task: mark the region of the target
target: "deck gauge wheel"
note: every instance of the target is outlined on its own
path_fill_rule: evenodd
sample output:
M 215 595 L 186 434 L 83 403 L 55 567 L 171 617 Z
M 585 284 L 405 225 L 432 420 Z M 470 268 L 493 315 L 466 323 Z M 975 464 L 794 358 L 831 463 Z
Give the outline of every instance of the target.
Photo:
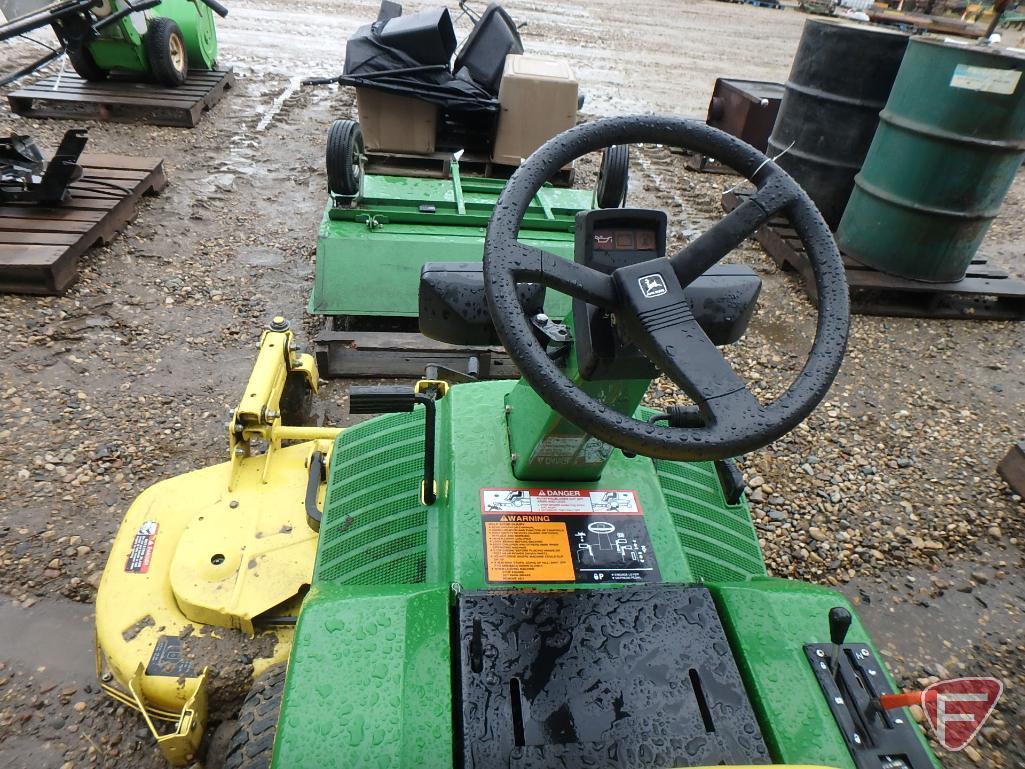
M 326 165 L 329 193 L 340 196 L 351 197 L 359 194 L 365 152 L 363 135 L 358 122 L 346 119 L 334 121 L 329 129 L 326 153 Z
M 608 146 L 603 153 L 598 175 L 596 194 L 598 208 L 619 208 L 625 206 L 628 187 L 629 159 L 629 145 L 621 145 Z
M 681 461 L 719 460 L 753 451 L 781 437 L 807 417 L 827 392 L 841 365 L 849 329 L 849 294 L 843 265 L 830 229 L 804 190 L 763 153 L 722 131 L 696 121 L 666 116 L 636 116 L 606 119 L 579 125 L 547 141 L 514 172 L 497 202 L 487 230 L 483 268 L 490 315 L 503 344 L 522 375 L 548 405 L 585 432 L 613 446 L 643 456 Z M 747 200 L 672 256 L 627 264 L 609 273 L 555 255 L 517 240 L 524 216 L 542 185 L 560 169 L 587 153 L 630 143 L 662 144 L 717 158 L 752 182 L 756 189 Z M 683 290 L 752 236 L 757 229 L 778 215 L 787 218 L 805 247 L 815 276 L 818 301 L 816 335 L 803 369 L 782 395 L 766 405 L 759 401 L 700 326 Z M 537 283 L 611 313 L 623 338 L 634 345 L 696 405 L 687 426 L 663 426 L 634 419 L 589 396 L 570 380 L 541 344 L 517 294 L 518 283 Z
M 145 47 L 152 74 L 159 83 L 169 87 L 175 87 L 185 84 L 188 73 L 188 57 L 182 33 L 177 23 L 170 18 L 158 17 L 149 22 L 145 39 Z

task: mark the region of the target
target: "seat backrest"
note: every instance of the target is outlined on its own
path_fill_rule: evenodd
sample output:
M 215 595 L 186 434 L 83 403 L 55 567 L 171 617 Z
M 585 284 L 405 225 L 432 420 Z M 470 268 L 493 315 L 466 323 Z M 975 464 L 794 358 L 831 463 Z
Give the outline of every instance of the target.
M 464 68 L 469 76 L 478 84 L 494 95 L 497 95 L 507 54 L 523 54 L 523 45 L 514 22 L 507 12 L 497 3 L 491 3 L 485 10 L 466 39 L 454 62 L 453 72 L 458 76 Z

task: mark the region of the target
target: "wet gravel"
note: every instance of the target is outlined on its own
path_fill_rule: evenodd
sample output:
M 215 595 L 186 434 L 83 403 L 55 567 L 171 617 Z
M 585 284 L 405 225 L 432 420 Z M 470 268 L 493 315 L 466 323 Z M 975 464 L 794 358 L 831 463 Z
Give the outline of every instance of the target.
M 308 331 L 316 326 L 304 313 L 324 184 L 321 149 L 328 121 L 352 113 L 351 94 L 335 88 L 295 89 L 296 75 L 338 72 L 344 37 L 375 14 L 377 2 L 309 3 L 299 11 L 278 2 L 239 1 L 221 28 L 224 57 L 239 73 L 238 88 L 192 131 L 90 122 L 90 150 L 163 157 L 170 184 L 161 196 L 144 201 L 136 218 L 113 243 L 87 253 L 76 285 L 62 298 L 0 296 L 0 442 L 0 621 L 56 637 L 61 646 L 43 659 L 32 643 L 0 649 L 0 764 L 12 767 L 161 766 L 141 719 L 99 693 L 91 676 L 91 648 L 69 629 L 91 625 L 91 603 L 113 534 L 130 500 L 153 482 L 224 458 L 224 416 L 242 390 L 262 323 L 282 312 Z M 830 395 L 804 425 L 771 446 L 741 459 L 756 525 L 772 574 L 833 584 L 853 598 L 901 682 L 914 687 L 938 675 L 998 675 L 1006 682 L 1005 700 L 972 751 L 943 757 L 948 767 L 1025 766 L 1022 538 L 1024 505 L 994 474 L 996 463 L 1025 430 L 1025 325 L 855 317 L 847 360 Z M 630 4 L 568 0 L 556 6 L 509 2 L 529 49 L 569 57 L 582 81 L 589 116 L 651 110 L 701 116 L 716 75 L 784 80 L 804 15 L 698 0 L 671 7 L 658 0 Z M 755 244 L 746 244 L 730 258 L 752 264 L 766 283 L 750 333 L 726 354 L 761 397 L 770 398 L 799 369 L 814 333 L 814 310 L 795 281 L 781 274 Z M 720 195 L 736 178 L 684 172 L 682 159 L 663 148 L 647 147 L 632 156 L 630 203 L 669 211 L 674 245 L 681 244 L 721 217 Z M 1021 174 L 982 251 L 993 263 L 1025 278 L 1025 179 Z M 69 123 L 15 119 L 3 112 L 0 132 L 30 132 L 50 152 Z M 331 383 L 318 402 L 320 420 L 346 423 L 345 383 Z M 653 404 L 676 402 L 675 386 L 660 380 L 650 391 Z M 27 48 L 6 48 L 14 60 L 27 60 Z

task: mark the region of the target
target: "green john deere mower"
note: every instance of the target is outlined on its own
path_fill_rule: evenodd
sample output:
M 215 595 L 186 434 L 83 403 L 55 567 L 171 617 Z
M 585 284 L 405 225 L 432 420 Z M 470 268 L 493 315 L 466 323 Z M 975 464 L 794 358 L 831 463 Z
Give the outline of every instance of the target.
M 426 335 L 457 345 L 493 334 L 514 360 L 523 379 L 454 385 L 429 375 L 412 387 L 353 387 L 352 411 L 381 414 L 343 432 L 334 443 L 310 588 L 302 603 L 289 659 L 259 678 L 243 706 L 226 765 L 243 769 L 356 767 L 669 769 L 675 767 L 782 764 L 858 769 L 925 769 L 939 766 L 907 712 L 879 705 L 894 683 L 852 608 L 840 594 L 818 586 L 769 578 L 730 458 L 763 447 L 797 426 L 824 397 L 840 366 L 848 335 L 849 307 L 843 267 L 832 236 L 818 211 L 794 181 L 755 149 L 704 124 L 673 118 L 645 116 L 597 121 L 564 132 L 533 154 L 504 187 L 488 223 L 483 263 L 426 264 L 421 277 L 421 328 Z M 662 143 L 721 159 L 757 186 L 752 198 L 676 254 L 666 255 L 666 214 L 636 209 L 585 210 L 576 215 L 573 260 L 519 238 L 537 195 L 550 175 L 584 153 L 631 143 Z M 796 380 L 771 404 L 757 401 L 717 348 L 740 338 L 756 304 L 761 282 L 750 268 L 718 262 L 773 216 L 786 216 L 809 252 L 819 290 L 818 327 L 807 361 Z M 659 414 L 639 405 L 649 383 L 661 371 L 691 403 Z M 561 323 L 544 313 L 545 293 L 563 295 L 573 308 Z
M 525 54 L 515 23 L 496 2 L 479 15 L 460 5 L 475 23 L 457 53 L 454 26 L 445 8 L 434 8 L 403 16 L 397 3 L 384 2 L 377 21 L 358 30 L 347 42 L 344 75 L 306 80 L 306 84 L 339 83 L 354 87 L 360 120 L 338 119 L 329 128 L 326 145 L 327 201 L 318 233 L 315 278 L 307 310 L 325 319 L 325 331 L 316 338 L 318 363 L 324 376 L 420 375 L 427 360 L 484 378 L 515 377 L 515 370 L 499 349 L 443 347 L 417 333 L 419 275 L 425 262 L 481 262 L 487 223 L 509 176 L 532 151 L 576 122 L 582 98 L 572 70 L 564 60 Z M 525 212 L 523 240 L 567 259 L 573 256 L 575 217 L 580 211 L 624 205 L 628 186 L 628 147 L 613 147 L 604 152 L 594 188 L 574 189 L 575 169 L 572 163 L 560 169 L 536 191 Z M 560 319 L 570 312 L 569 299 L 551 296 L 546 306 L 549 316 Z M 467 356 L 478 369 L 467 371 Z
M 38 29 L 51 26 L 59 44 L 36 61 L 13 72 L 0 74 L 0 86 L 19 79 L 66 54 L 76 73 L 87 81 L 103 81 L 113 74 L 155 81 L 163 86 L 174 87 L 185 84 L 190 69 L 210 70 L 216 67 L 218 47 L 213 13 L 225 17 L 229 10 L 217 0 L 56 0 L 1 0 L 0 9 L 9 22 L 0 27 L 0 41 L 25 36 Z
M 392 173 L 364 173 L 365 151 L 360 123 L 348 119 L 335 121 L 330 128 L 327 147 L 328 200 L 318 234 L 315 277 L 307 311 L 325 318 L 326 330 L 317 337 L 318 363 L 326 376 L 406 374 L 424 370 L 422 364 L 393 369 L 387 361 L 359 362 L 352 332 L 363 332 L 362 339 L 378 334 L 390 340 L 416 330 L 420 311 L 418 283 L 422 265 L 437 261 L 481 262 L 486 225 L 507 181 L 504 177 L 463 175 L 458 150 L 445 163 L 444 179 L 425 176 L 416 164 L 392 166 Z M 523 224 L 523 240 L 565 258 L 573 257 L 575 217 L 580 211 L 621 205 L 626 199 L 629 158 L 626 147 L 613 147 L 603 154 L 595 189 L 577 189 L 545 183 L 529 202 Z M 487 379 L 515 375 L 505 356 L 483 347 L 472 352 L 479 370 L 474 373 Z M 567 297 L 551 296 L 545 306 L 551 317 L 562 318 L 571 310 Z M 462 353 L 450 353 L 437 361 L 463 370 Z M 469 342 L 451 349 L 463 351 L 479 343 Z M 414 345 L 427 341 L 417 334 Z

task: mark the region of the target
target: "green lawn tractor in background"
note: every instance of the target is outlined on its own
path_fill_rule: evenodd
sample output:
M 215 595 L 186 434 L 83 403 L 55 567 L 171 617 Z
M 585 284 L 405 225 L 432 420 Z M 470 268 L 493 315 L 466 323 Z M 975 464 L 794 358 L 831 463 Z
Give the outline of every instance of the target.
M 38 60 L 13 72 L 0 74 L 0 86 L 19 79 L 66 54 L 76 73 L 87 81 L 103 81 L 113 74 L 153 81 L 170 88 L 185 84 L 190 69 L 210 70 L 216 67 L 218 47 L 213 13 L 225 17 L 229 11 L 217 0 L 63 0 L 43 4 L 35 0 L 0 0 L 0 10 L 9 21 L 0 28 L 0 41 L 29 34 L 50 25 L 60 44 Z
M 490 213 L 483 260 L 423 266 L 420 327 L 425 335 L 457 346 L 487 338 L 504 346 L 523 378 L 450 384 L 432 370 L 414 386 L 352 387 L 351 410 L 376 416 L 344 431 L 334 442 L 309 590 L 303 599 L 287 664 L 271 665 L 244 701 L 225 765 L 234 769 L 381 768 L 486 769 L 574 767 L 636 769 L 784 764 L 855 769 L 938 769 L 939 765 L 907 711 L 882 704 L 895 685 L 848 600 L 828 588 L 769 577 L 731 458 L 761 448 L 795 428 L 822 400 L 840 368 L 848 337 L 849 305 L 843 265 L 828 227 L 804 191 L 762 153 L 714 128 L 679 118 L 642 116 L 598 121 L 573 128 L 543 145 L 511 177 Z M 756 185 L 751 198 L 676 254 L 666 254 L 667 217 L 662 211 L 622 208 L 580 210 L 574 217 L 573 260 L 555 255 L 544 242 L 519 240 L 547 179 L 582 154 L 632 143 L 659 143 L 718 158 Z M 762 284 L 751 268 L 719 262 L 774 216 L 786 216 L 808 252 L 818 287 L 817 330 L 806 363 L 790 387 L 769 404 L 758 401 L 718 348 L 739 339 L 754 311 Z M 683 404 L 658 413 L 640 405 L 653 377 L 661 373 L 679 387 Z M 556 294 L 572 306 L 562 323 L 543 312 Z
M 435 261 L 480 262 L 486 224 L 511 172 L 541 144 L 577 122 L 581 94 L 571 68 L 565 60 L 526 55 L 515 23 L 496 2 L 478 16 L 467 11 L 474 25 L 457 51 L 455 32 L 447 8 L 432 8 L 404 16 L 396 3 L 383 3 L 377 22 L 360 28 L 347 42 L 344 75 L 308 80 L 307 84 L 339 83 L 355 87 L 360 121 L 337 119 L 329 128 L 326 147 L 327 201 L 318 236 L 315 279 L 307 311 L 325 317 L 326 330 L 316 340 L 319 367 L 324 376 L 419 375 L 424 371 L 414 350 L 438 346 L 417 333 L 419 275 L 424 263 Z M 627 193 L 629 158 L 626 146 L 605 152 L 595 189 L 574 189 L 575 167 L 560 169 L 533 197 L 524 220 L 524 240 L 566 258 L 573 258 L 575 217 L 579 211 L 624 205 Z M 474 354 L 477 375 L 488 378 L 516 375 L 504 356 L 481 349 Z M 403 352 L 362 364 L 359 348 L 377 339 L 387 352 Z M 547 308 L 551 317 L 561 319 L 569 312 L 569 302 L 553 296 Z M 441 363 L 464 372 L 469 364 L 450 348 Z
M 331 126 L 327 148 L 327 165 L 330 195 L 319 230 L 314 284 L 308 307 L 310 314 L 327 316 L 328 329 L 317 338 L 318 350 L 327 348 L 318 361 L 326 376 L 376 374 L 385 372 L 354 369 L 338 362 L 352 352 L 347 332 L 381 333 L 390 337 L 396 332 L 417 332 L 420 313 L 417 287 L 424 263 L 444 261 L 479 262 L 483 253 L 485 227 L 507 180 L 462 174 L 458 152 L 447 165 L 447 178 L 392 174 L 364 174 L 360 159 L 364 152 L 361 126 L 353 120 L 338 120 Z M 626 198 L 628 155 L 625 146 L 605 153 L 596 190 L 574 189 L 545 183 L 530 202 L 523 224 L 525 241 L 568 259 L 573 256 L 575 217 L 580 212 L 604 205 L 617 205 Z M 509 376 L 515 370 L 501 364 L 501 358 L 480 353 L 478 374 L 486 378 Z M 552 295 L 545 305 L 552 318 L 564 318 L 571 308 L 568 300 Z

